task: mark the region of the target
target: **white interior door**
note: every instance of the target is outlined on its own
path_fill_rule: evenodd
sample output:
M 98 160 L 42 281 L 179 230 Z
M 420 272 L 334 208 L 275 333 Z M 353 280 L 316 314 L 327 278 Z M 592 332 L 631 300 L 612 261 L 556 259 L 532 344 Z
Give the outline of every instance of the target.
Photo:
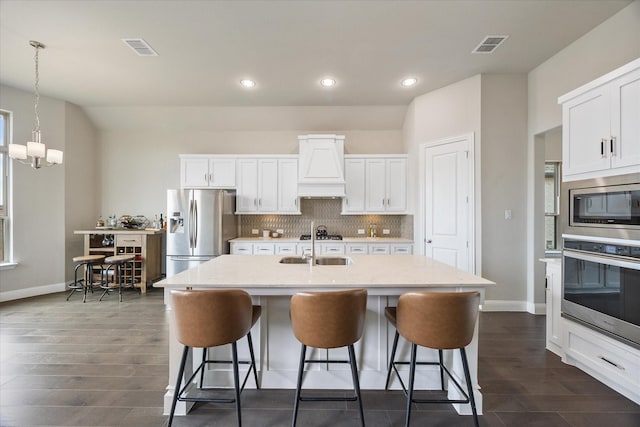
M 468 272 L 475 272 L 473 258 L 473 173 L 472 134 L 458 138 L 453 138 L 437 143 L 426 145 L 424 150 L 425 204 L 424 229 L 425 230 L 424 249 L 425 255 Z

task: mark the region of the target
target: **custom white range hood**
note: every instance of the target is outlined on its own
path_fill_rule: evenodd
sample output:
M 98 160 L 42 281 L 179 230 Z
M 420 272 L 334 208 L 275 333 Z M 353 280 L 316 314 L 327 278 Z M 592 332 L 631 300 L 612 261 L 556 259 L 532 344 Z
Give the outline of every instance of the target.
M 344 163 L 344 135 L 326 134 L 299 135 L 299 156 L 298 197 L 345 197 Z

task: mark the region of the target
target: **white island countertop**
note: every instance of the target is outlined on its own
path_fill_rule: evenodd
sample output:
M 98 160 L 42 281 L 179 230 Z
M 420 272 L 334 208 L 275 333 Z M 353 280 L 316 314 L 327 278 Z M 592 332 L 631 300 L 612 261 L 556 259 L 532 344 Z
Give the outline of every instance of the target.
M 428 257 L 416 255 L 349 255 L 353 263 L 345 266 L 319 265 L 311 267 L 305 264 L 284 264 L 278 263 L 284 256 L 242 255 L 223 255 L 154 284 L 155 287 L 174 288 L 242 288 L 254 295 L 288 295 L 305 289 L 314 290 L 360 287 L 368 289 L 370 294 L 389 295 L 389 288 L 395 288 L 393 295 L 403 291 L 430 288 L 453 288 L 458 291 L 462 288 L 482 288 L 495 284 L 488 280 L 452 267 Z

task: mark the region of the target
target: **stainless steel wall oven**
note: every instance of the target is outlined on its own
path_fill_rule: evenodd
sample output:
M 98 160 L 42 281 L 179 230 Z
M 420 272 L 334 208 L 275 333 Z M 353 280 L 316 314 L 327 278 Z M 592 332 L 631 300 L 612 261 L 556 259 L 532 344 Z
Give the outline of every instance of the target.
M 599 330 L 630 345 L 640 348 L 640 245 L 606 243 L 605 239 L 593 241 L 587 240 L 565 239 L 563 254 L 563 290 L 562 311 L 564 316 Z
M 563 183 L 561 202 L 561 221 L 563 233 L 563 284 L 562 315 L 593 328 L 640 349 L 640 173 L 620 176 Z

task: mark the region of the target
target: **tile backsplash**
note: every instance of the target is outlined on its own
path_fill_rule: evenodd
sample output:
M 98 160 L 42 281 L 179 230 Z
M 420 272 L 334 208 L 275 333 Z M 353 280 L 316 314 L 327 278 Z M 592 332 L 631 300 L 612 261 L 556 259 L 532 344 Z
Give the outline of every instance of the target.
M 329 234 L 339 234 L 345 237 L 363 237 L 368 236 L 369 224 L 376 224 L 378 237 L 413 238 L 413 215 L 341 215 L 341 199 L 300 199 L 302 215 L 240 215 L 240 237 L 259 237 L 252 234 L 252 229 L 258 229 L 261 237 L 263 230 L 275 231 L 282 228 L 284 238 L 297 238 L 302 234 L 309 234 L 311 221 L 315 221 L 315 226 L 322 225 L 326 226 Z M 365 236 L 356 234 L 358 229 L 365 229 Z M 389 229 L 390 234 L 386 235 L 381 234 L 383 229 Z

